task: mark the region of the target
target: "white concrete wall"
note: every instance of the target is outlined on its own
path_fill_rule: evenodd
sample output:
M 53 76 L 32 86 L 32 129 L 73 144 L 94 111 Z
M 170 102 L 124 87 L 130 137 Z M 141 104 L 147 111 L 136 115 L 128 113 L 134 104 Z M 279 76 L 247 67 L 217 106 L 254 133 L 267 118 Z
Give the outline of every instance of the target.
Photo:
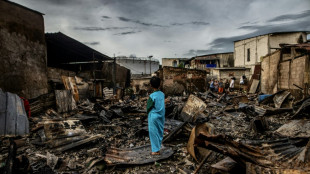
M 300 36 L 301 37 L 303 42 L 305 42 L 307 38 L 306 34 L 301 32 L 297 32 L 295 33 L 289 33 L 269 34 L 255 37 L 238 41 L 234 43 L 234 54 L 235 66 L 238 67 L 242 67 L 251 68 L 251 74 L 253 74 L 254 70 L 255 64 L 261 62 L 261 58 L 277 50 L 276 49 L 276 48 L 280 48 L 279 44 L 283 43 L 288 44 L 297 44 L 299 40 Z M 247 49 L 250 49 L 250 61 L 247 61 Z
M 152 74 L 153 73 L 159 69 L 159 62 L 146 60 L 137 60 L 130 58 L 126 59 L 116 59 L 116 62 L 120 65 L 125 67 L 126 68 L 130 69 L 132 74 Z M 151 73 L 150 72 L 150 62 L 151 64 Z
M 235 64 L 236 67 L 242 67 L 251 68 L 251 72 L 255 71 L 254 70 L 254 67 L 257 62 L 260 62 L 260 57 L 264 56 L 269 53 L 268 52 L 268 35 L 263 35 L 265 36 L 260 36 L 243 40 L 235 42 L 235 50 L 234 54 Z M 247 61 L 247 49 L 250 49 L 250 61 Z

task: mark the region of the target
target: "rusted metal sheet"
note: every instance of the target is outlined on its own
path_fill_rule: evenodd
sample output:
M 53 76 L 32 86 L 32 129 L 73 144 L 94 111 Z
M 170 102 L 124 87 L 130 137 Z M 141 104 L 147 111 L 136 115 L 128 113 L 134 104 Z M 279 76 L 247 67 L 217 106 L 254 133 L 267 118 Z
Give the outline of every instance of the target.
M 303 139 L 290 139 L 286 138 L 282 139 L 265 141 L 267 140 L 245 141 L 247 142 L 233 140 L 231 137 L 224 135 L 209 135 L 199 134 L 196 138 L 195 142 L 197 147 L 203 147 L 208 149 L 213 150 L 226 155 L 230 157 L 237 162 L 246 169 L 247 163 L 248 163 L 265 168 L 267 168 L 275 174 L 277 170 L 281 173 L 287 173 L 287 171 L 292 171 L 296 173 L 310 173 L 310 160 L 309 155 L 310 145 L 310 141 Z
M 283 90 L 271 95 L 260 101 L 260 104 L 263 105 L 274 104 L 275 108 L 292 108 L 293 100 L 289 100 L 290 98 L 291 93 L 288 91 Z
M 193 95 L 190 95 L 181 113 L 181 116 L 182 120 L 186 122 L 189 121 L 189 122 L 194 121 L 196 120 L 196 116 L 201 112 L 202 112 L 206 109 L 207 105 L 199 98 Z
M 278 93 L 274 96 L 273 100 L 276 108 L 281 108 L 281 107 L 283 103 L 291 93 L 288 91 L 282 91 Z
M 293 120 L 288 123 L 283 125 L 279 128 L 276 130 L 276 134 L 277 133 L 284 137 L 299 138 L 309 138 L 310 136 L 310 120 Z
M 265 115 L 266 111 L 266 109 L 262 107 L 256 106 L 255 104 L 254 109 L 255 107 L 255 112 L 258 113 L 258 116 L 262 116 Z
M 309 171 L 302 171 L 298 169 L 288 169 L 274 168 L 270 168 L 261 166 L 251 163 L 247 162 L 246 165 L 246 174 L 278 174 L 309 174 Z
M 187 145 L 187 149 L 191 156 L 197 161 L 201 161 L 203 158 L 211 153 L 211 151 L 209 150 L 204 149 L 196 147 L 195 144 L 196 136 L 200 135 L 198 134 L 210 135 L 214 134 L 214 128 L 212 124 L 207 123 L 203 123 L 196 126 L 192 129 L 190 137 Z
M 293 119 L 304 116 L 309 116 L 310 106 L 310 99 L 305 99 L 307 100 L 304 100 L 292 117 Z
M 226 158 L 217 163 L 212 165 L 211 172 L 213 174 L 225 174 L 238 173 L 242 173 L 241 169 L 240 168 L 237 163 L 238 162 L 236 162 L 232 159 L 230 157 L 226 157 Z
M 26 112 L 25 111 L 23 102 L 20 98 L 20 97 L 15 94 L 13 94 L 8 92 L 4 93 L 0 88 L 0 136 L 16 136 L 20 135 L 21 136 L 25 135 L 29 133 L 29 123 Z
M 104 160 L 107 164 L 108 165 L 130 164 L 132 165 L 145 164 L 150 163 L 168 158 L 174 153 L 171 147 L 163 147 L 160 151 L 160 155 L 151 155 L 151 147 L 150 145 L 146 145 L 144 146 L 128 149 L 124 149 L 112 148 L 108 149 L 105 157 Z

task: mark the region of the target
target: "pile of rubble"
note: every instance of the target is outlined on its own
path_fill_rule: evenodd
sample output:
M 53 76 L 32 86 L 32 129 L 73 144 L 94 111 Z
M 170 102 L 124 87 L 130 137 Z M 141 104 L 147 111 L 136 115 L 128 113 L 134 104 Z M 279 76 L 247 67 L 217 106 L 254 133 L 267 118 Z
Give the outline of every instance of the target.
M 55 91 L 56 106 L 29 118 L 22 124 L 26 125 L 29 119 L 29 128 L 23 132 L 24 136 L 18 136 L 6 130 L 12 130 L 6 126 L 2 132 L 0 155 L 0 167 L 1 173 L 237 173 L 306 173 L 310 171 L 308 159 L 309 135 L 310 122 L 307 118 L 309 113 L 310 98 L 296 102 L 291 94 L 287 91 L 281 91 L 272 95 L 260 95 L 254 94 L 248 95 L 236 92 L 221 95 L 210 92 L 192 94 L 188 96 L 177 96 L 169 97 L 166 106 L 166 116 L 163 145 L 160 156 L 151 156 L 147 125 L 146 102 L 148 97 L 137 97 L 133 100 L 126 97 L 122 100 L 112 98 L 106 99 L 81 100 L 75 104 L 71 91 Z M 6 109 L 18 110 L 18 104 L 9 107 L 0 97 L 0 102 L 6 106 L 0 110 L 1 118 L 10 118 L 10 114 Z M 21 102 L 15 98 L 15 103 Z M 17 115 L 27 115 L 25 112 Z M 8 102 L 12 100 L 5 97 Z

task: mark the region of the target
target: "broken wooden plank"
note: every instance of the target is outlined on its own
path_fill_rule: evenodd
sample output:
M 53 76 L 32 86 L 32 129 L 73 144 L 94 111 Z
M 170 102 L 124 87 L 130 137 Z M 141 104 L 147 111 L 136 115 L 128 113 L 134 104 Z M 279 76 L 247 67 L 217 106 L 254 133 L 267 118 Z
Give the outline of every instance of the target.
M 255 79 L 254 78 L 250 88 L 249 93 L 252 94 L 256 93 L 257 89 L 259 85 L 259 80 Z
M 66 138 L 59 139 L 55 139 L 47 141 L 47 143 L 46 143 L 49 148 L 53 148 L 69 144 L 69 143 L 73 143 L 79 141 L 80 141 L 87 138 L 87 136 L 83 135 L 85 136 L 78 136 Z
M 90 142 L 100 138 L 103 137 L 102 135 L 98 134 L 99 135 L 92 136 L 83 140 L 70 144 L 57 148 L 56 151 L 62 152 L 68 150 L 79 146 Z

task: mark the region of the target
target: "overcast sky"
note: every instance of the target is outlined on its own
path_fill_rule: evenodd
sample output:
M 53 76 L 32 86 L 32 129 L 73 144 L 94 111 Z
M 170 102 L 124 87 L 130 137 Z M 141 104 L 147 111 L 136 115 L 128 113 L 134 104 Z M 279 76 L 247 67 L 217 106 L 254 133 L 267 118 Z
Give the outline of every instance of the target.
M 204 54 L 233 51 L 233 41 L 248 37 L 272 32 L 287 31 L 310 31 L 310 0 L 12 0 L 12 1 L 41 12 L 44 13 L 45 27 L 46 32 L 61 32 L 109 56 L 128 56 L 133 54 L 139 57 L 145 57 L 151 55 L 158 59 L 165 57 L 190 57 Z

